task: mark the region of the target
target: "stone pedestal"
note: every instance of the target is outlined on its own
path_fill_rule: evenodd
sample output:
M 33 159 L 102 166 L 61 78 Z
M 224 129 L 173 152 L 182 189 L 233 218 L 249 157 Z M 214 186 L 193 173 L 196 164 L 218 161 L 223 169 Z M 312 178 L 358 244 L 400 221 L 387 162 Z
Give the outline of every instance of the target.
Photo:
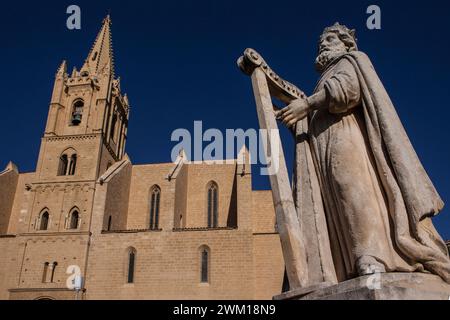
M 439 277 L 434 275 L 422 273 L 381 273 L 352 279 L 335 285 L 320 285 L 313 287 L 293 290 L 274 297 L 274 300 L 450 300 L 450 286 Z

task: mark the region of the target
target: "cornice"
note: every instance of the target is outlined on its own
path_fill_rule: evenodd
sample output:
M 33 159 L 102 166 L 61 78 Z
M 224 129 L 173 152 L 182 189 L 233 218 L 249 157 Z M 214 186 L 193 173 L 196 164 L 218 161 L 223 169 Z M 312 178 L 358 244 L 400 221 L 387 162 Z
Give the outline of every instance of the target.
M 74 135 L 62 136 L 57 136 L 43 137 L 43 139 L 49 141 L 49 142 L 67 140 L 85 140 L 94 139 L 102 135 L 100 134 L 102 133 L 95 133 L 91 134 Z
M 71 236 L 91 236 L 92 234 L 91 232 L 87 231 L 76 231 L 72 232 L 68 231 L 60 232 L 42 232 L 36 231 L 38 232 L 30 233 L 32 232 L 18 234 L 19 237 L 24 237 L 33 238 L 46 236 L 47 237 L 52 237 Z

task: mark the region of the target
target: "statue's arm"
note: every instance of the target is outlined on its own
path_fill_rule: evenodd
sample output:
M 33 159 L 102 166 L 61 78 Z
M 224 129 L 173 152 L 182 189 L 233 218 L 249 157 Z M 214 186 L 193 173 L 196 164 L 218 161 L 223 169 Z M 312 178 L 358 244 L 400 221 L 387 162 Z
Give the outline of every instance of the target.
M 353 65 L 346 59 L 342 59 L 336 67 L 336 72 L 325 82 L 323 90 L 316 99 L 312 99 L 312 102 L 316 108 L 325 107 L 329 110 L 330 113 L 343 113 L 359 105 L 361 100 L 361 94 L 359 80 Z
M 306 99 L 312 111 L 313 110 L 326 109 L 328 106 L 328 99 L 326 91 L 323 89 L 320 90 Z
M 342 59 L 335 68 L 335 73 L 329 79 L 325 81 L 324 87 L 312 95 L 305 99 L 301 98 L 295 100 L 285 108 L 277 113 L 277 118 L 285 124 L 288 128 L 294 129 L 296 123 L 306 117 L 311 112 L 315 110 L 327 109 L 331 113 L 343 113 L 360 104 L 361 98 L 359 81 L 355 70 L 352 64 L 347 59 Z

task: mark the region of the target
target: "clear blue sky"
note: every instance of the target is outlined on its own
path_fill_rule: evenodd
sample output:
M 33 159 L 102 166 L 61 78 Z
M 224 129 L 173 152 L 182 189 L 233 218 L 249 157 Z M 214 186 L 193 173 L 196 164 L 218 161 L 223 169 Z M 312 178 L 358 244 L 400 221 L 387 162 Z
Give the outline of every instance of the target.
M 249 79 L 236 68 L 235 61 L 247 46 L 257 49 L 278 73 L 310 94 L 318 78 L 313 67 L 317 40 L 323 28 L 337 21 L 357 29 L 360 49 L 368 53 L 392 99 L 420 158 L 444 200 L 450 205 L 450 124 L 449 119 L 450 83 L 449 34 L 450 6 L 447 1 L 284 1 L 190 1 L 129 1 L 17 1 L 2 3 L 0 23 L 1 45 L 0 56 L 2 97 L 0 123 L 0 133 L 3 137 L 0 156 L 0 169 L 11 159 L 18 165 L 21 172 L 34 171 L 41 137 L 44 129 L 55 71 L 62 60 L 67 59 L 70 67 L 81 67 L 104 17 L 110 9 L 113 22 L 113 38 L 117 74 L 122 77 L 122 90 L 128 93 L 132 106 L 127 151 L 134 163 L 168 162 L 173 144 L 169 139 L 175 128 L 193 129 L 193 120 L 202 120 L 204 128 L 258 128 L 256 113 Z M 82 12 L 82 30 L 72 32 L 66 28 L 66 7 L 72 4 L 80 5 Z M 371 31 L 366 28 L 366 8 L 371 4 L 378 4 L 382 11 L 382 30 Z M 450 239 L 450 209 L 446 208 L 434 221 L 444 238 Z M 293 144 L 289 135 L 283 130 L 283 138 L 291 169 Z M 254 188 L 268 188 L 267 178 L 254 174 Z

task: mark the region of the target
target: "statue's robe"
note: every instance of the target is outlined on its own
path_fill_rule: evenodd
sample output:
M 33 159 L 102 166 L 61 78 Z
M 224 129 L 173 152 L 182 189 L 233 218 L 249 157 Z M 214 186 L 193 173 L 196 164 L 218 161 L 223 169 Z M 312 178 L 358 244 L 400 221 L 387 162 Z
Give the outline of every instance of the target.
M 337 280 L 342 281 L 357 276 L 357 260 L 364 256 L 371 256 L 384 265 L 387 272 L 430 272 L 450 283 L 450 262 L 445 244 L 433 226 L 431 218 L 443 208 L 443 203 L 418 158 L 389 97 L 367 56 L 359 51 L 343 55 L 333 61 L 323 72 L 315 91 L 326 90 L 328 109 L 314 111 L 309 118 L 309 151 L 313 159 L 323 201 L 330 244 Z M 294 192 L 303 193 L 305 177 L 298 176 L 294 181 Z M 297 144 L 296 157 L 304 156 L 305 148 Z M 303 198 L 297 194 L 296 199 Z

